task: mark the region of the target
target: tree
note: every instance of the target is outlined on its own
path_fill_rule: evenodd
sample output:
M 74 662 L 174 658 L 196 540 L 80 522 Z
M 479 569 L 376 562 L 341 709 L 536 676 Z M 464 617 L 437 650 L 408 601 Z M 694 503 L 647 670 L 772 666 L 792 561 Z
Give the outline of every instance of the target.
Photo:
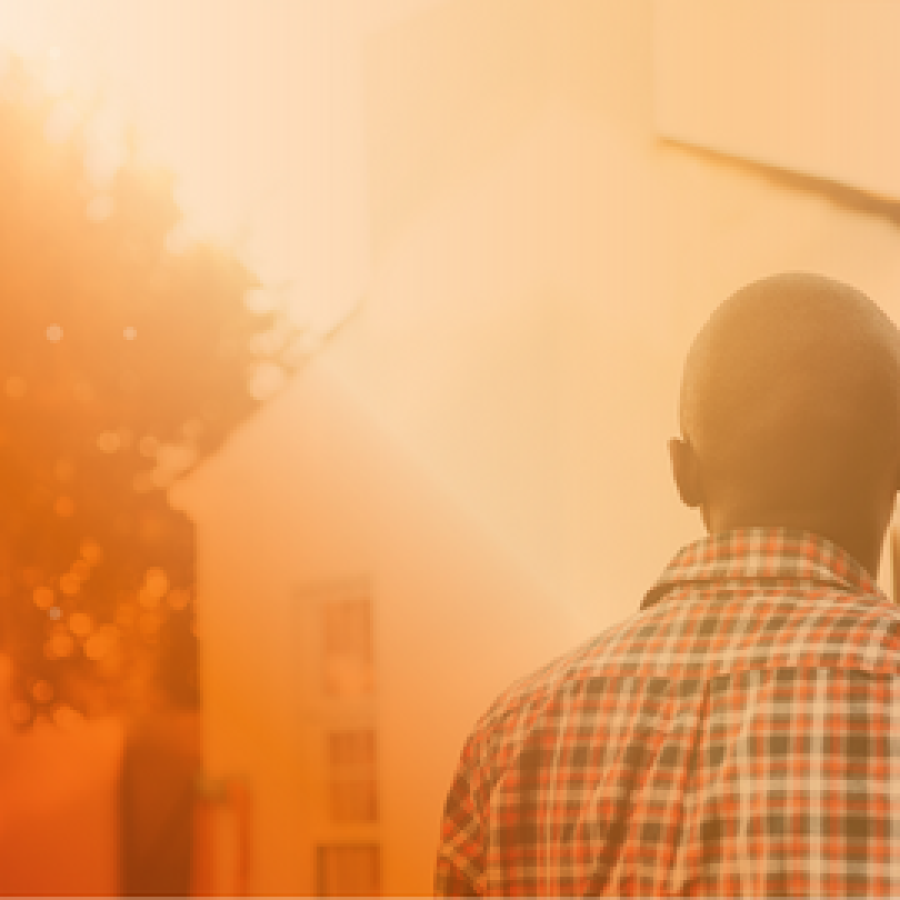
M 208 243 L 172 241 L 181 220 L 170 173 L 140 163 L 133 136 L 122 164 L 108 183 L 97 183 L 86 165 L 88 113 L 79 117 L 66 102 L 47 93 L 21 62 L 13 60 L 0 79 L 0 618 L 6 647 L 17 667 L 14 721 L 25 727 L 39 714 L 64 720 L 97 707 L 126 703 L 140 696 L 162 654 L 183 662 L 162 672 L 171 690 L 189 700 L 196 654 L 193 632 L 194 552 L 192 523 L 168 505 L 166 489 L 176 477 L 216 450 L 236 426 L 251 415 L 265 394 L 297 362 L 297 332 L 276 312 L 255 312 L 251 303 L 261 286 L 231 250 Z

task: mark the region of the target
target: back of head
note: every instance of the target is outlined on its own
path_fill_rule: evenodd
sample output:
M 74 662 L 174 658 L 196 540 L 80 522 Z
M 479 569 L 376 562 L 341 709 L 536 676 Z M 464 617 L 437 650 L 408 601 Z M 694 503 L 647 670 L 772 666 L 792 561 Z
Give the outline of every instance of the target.
M 804 525 L 870 515 L 885 518 L 884 504 L 892 505 L 900 464 L 900 332 L 872 301 L 850 286 L 816 275 L 794 273 L 769 277 L 743 288 L 718 307 L 696 338 L 685 365 L 680 404 L 681 430 L 702 472 L 704 500 L 725 523 Z

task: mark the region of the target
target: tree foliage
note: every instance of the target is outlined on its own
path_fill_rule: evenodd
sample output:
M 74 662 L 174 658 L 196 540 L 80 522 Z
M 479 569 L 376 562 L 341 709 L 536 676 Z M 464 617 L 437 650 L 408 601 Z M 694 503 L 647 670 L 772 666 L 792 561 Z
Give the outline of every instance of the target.
M 234 428 L 254 412 L 269 378 L 274 381 L 292 365 L 293 332 L 275 312 L 256 313 L 245 302 L 260 285 L 230 250 L 207 243 L 174 241 L 182 217 L 174 199 L 172 174 L 140 163 L 134 139 L 112 177 L 100 180 L 90 171 L 89 114 L 77 115 L 63 98 L 50 96 L 20 62 L 11 61 L 0 79 L 0 610 L 5 648 L 16 664 L 18 692 L 12 718 L 23 727 L 39 715 L 58 719 L 136 700 L 146 688 L 162 656 L 171 660 L 161 671 L 172 692 L 190 697 L 196 653 L 193 633 L 194 553 L 192 524 L 169 505 L 165 491 L 172 481 L 218 448 Z

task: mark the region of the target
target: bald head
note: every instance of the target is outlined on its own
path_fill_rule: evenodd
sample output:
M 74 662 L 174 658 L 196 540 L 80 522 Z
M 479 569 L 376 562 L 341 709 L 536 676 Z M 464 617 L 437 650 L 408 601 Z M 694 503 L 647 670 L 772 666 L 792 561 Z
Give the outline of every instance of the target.
M 673 442 L 672 455 L 682 496 L 689 505 L 700 506 L 711 529 L 757 524 L 782 524 L 827 533 L 851 521 L 871 532 L 886 528 L 900 475 L 900 332 L 874 303 L 854 288 L 817 275 L 786 274 L 763 279 L 740 290 L 718 307 L 695 339 L 685 364 L 680 401 L 681 441 Z

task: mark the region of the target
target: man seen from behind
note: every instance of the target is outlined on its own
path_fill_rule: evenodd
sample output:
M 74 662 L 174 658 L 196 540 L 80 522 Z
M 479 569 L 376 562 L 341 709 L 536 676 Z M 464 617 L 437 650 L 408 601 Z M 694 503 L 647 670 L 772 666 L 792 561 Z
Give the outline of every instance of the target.
M 874 582 L 900 482 L 900 332 L 863 293 L 815 274 L 784 274 L 750 284 L 721 304 L 697 336 L 686 359 L 680 395 L 680 435 L 668 445 L 680 499 L 700 513 L 709 536 L 682 549 L 644 598 L 638 613 L 507 690 L 482 717 L 468 740 L 445 804 L 436 871 L 436 892 L 441 895 L 534 896 L 900 896 L 900 614 Z

